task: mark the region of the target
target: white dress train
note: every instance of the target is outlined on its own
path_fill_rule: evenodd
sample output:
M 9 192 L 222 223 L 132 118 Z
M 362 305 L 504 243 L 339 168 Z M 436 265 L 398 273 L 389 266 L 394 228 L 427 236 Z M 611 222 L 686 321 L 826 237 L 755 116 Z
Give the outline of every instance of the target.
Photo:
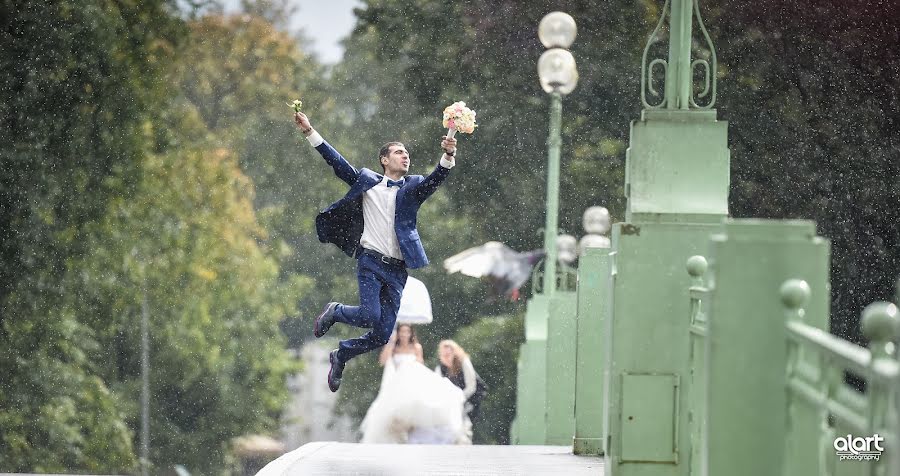
M 379 392 L 361 423 L 362 443 L 461 444 L 471 444 L 466 428 L 463 408 L 465 399 L 461 390 L 449 380 L 438 375 L 417 361 L 414 354 L 396 354 L 386 362 Z

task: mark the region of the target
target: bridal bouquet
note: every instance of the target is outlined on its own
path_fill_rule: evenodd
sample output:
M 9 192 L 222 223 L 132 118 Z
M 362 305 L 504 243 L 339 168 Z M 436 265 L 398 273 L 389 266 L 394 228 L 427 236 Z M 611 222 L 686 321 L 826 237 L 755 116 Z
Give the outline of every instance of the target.
M 448 128 L 447 138 L 452 138 L 457 131 L 464 133 L 471 134 L 477 126 L 475 122 L 476 113 L 466 106 L 465 102 L 458 101 L 445 108 L 443 112 L 443 126 Z

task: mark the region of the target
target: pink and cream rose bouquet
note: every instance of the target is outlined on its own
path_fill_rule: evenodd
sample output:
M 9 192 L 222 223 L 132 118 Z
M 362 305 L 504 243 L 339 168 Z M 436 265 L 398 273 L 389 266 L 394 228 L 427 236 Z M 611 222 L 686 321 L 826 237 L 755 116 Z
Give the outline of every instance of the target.
M 476 112 L 465 106 L 465 102 L 458 101 L 445 108 L 443 112 L 443 126 L 448 128 L 447 138 L 452 138 L 457 131 L 464 133 L 471 134 L 477 126 L 475 122 Z

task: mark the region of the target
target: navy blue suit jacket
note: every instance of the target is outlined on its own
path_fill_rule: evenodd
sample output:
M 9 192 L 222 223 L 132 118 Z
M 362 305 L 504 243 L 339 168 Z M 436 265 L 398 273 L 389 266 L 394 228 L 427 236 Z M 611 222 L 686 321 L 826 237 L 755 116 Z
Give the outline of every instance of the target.
M 326 141 L 315 148 L 333 169 L 336 175 L 351 187 L 346 195 L 318 214 L 316 221 L 317 238 L 324 243 L 333 243 L 349 256 L 355 257 L 359 251 L 364 224 L 362 200 L 365 192 L 383 180 L 383 175 L 366 168 L 358 170 L 350 164 Z M 434 171 L 427 177 L 416 175 L 406 176 L 404 184 L 397 193 L 395 212 L 395 230 L 403 257 L 408 268 L 421 268 L 429 263 L 416 227 L 417 215 L 420 205 L 432 195 L 449 174 L 450 170 L 438 164 Z

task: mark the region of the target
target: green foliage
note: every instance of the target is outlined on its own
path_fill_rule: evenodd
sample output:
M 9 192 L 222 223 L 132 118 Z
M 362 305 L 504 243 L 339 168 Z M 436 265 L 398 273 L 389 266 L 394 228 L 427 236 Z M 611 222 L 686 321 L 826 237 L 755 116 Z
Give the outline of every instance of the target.
M 128 189 L 139 172 L 137 164 L 145 143 L 139 129 L 159 97 L 159 73 L 167 67 L 171 47 L 180 39 L 180 22 L 168 14 L 171 5 L 166 1 L 129 2 L 99 0 L 82 2 L 0 1 L 0 67 L 0 235 L 0 348 L 0 423 L 0 470 L 62 472 L 75 468 L 96 472 L 131 471 L 134 461 L 129 432 L 106 382 L 95 377 L 95 365 L 85 355 L 98 344 L 84 315 L 63 305 L 65 297 L 83 290 L 64 285 L 68 261 L 85 255 L 85 227 L 104 213 L 109 198 Z M 118 177 L 118 189 L 108 182 Z
M 311 284 L 299 276 L 279 283 L 277 263 L 257 243 L 264 231 L 256 221 L 252 203 L 252 184 L 238 167 L 236 159 L 225 149 L 146 157 L 143 178 L 132 196 L 112 201 L 108 215 L 92 229 L 91 252 L 73 275 L 87 291 L 79 295 L 72 308 L 83 308 L 90 304 L 116 318 L 93 357 L 118 362 L 108 377 L 127 401 L 138 402 L 140 362 L 136 358 L 140 340 L 137 305 L 146 291 L 151 321 L 151 374 L 153 429 L 152 462 L 161 467 L 179 464 L 208 473 L 221 465 L 228 440 L 248 432 L 273 430 L 286 397 L 284 377 L 292 368 L 276 323 L 294 308 L 293 300 Z M 138 410 L 133 404 L 128 411 L 136 428 Z
M 248 433 L 273 431 L 286 397 L 285 374 L 296 370 L 285 351 L 277 323 L 285 315 L 295 313 L 295 300 L 312 285 L 310 279 L 294 274 L 280 275 L 278 248 L 269 247 L 267 231 L 256 218 L 253 183 L 241 169 L 233 149 L 243 142 L 241 134 L 257 116 L 210 126 L 208 108 L 165 97 L 164 86 L 185 74 L 169 62 L 188 54 L 201 32 L 185 30 L 168 2 L 3 3 L 4 41 L 2 86 L 3 104 L 0 182 L 0 259 L 0 340 L 5 351 L 0 357 L 0 470 L 31 472 L 132 472 L 136 463 L 134 439 L 139 423 L 140 333 L 141 300 L 148 301 L 151 342 L 151 460 L 159 469 L 179 462 L 202 474 L 220 471 L 231 438 Z M 238 81 L 221 104 L 244 109 L 261 102 L 252 86 L 266 87 L 265 80 L 303 65 L 286 35 L 275 45 L 266 39 L 272 28 L 259 20 L 234 23 L 250 30 L 242 39 L 260 37 L 250 50 L 261 63 L 241 63 L 242 72 L 256 71 L 252 82 Z M 279 101 L 296 93 L 290 88 Z M 226 110 L 229 119 L 242 115 Z
M 900 200 L 898 147 L 900 134 L 896 125 L 900 119 L 900 81 L 897 74 L 900 64 L 896 51 L 900 48 L 900 6 L 895 2 L 829 0 L 815 3 L 768 0 L 760 2 L 728 2 L 713 11 L 719 57 L 725 61 L 726 73 L 721 82 L 721 116 L 730 121 L 730 145 L 732 152 L 732 179 L 731 212 L 737 216 L 814 219 L 818 224 L 819 233 L 832 240 L 832 331 L 838 335 L 861 342 L 858 326 L 860 311 L 872 301 L 890 299 L 900 264 Z
M 474 223 L 476 239 L 498 239 L 519 250 L 541 246 L 546 173 L 545 146 L 549 100 L 540 88 L 534 65 L 544 49 L 536 35 L 536 25 L 556 2 L 537 3 L 500 0 L 472 3 L 447 3 L 434 0 L 417 1 L 371 0 L 361 14 L 355 37 L 361 40 L 366 37 L 375 57 L 408 88 L 420 111 L 438 111 L 454 100 L 463 99 L 478 112 L 479 127 L 473 136 L 463 138 L 463 165 L 447 186 L 457 208 L 466 215 L 482 217 Z M 621 195 L 623 156 L 610 157 L 609 141 L 618 141 L 620 151 L 627 138 L 627 123 L 640 113 L 634 90 L 646 11 L 634 2 L 606 2 L 601 16 L 595 1 L 566 2 L 564 9 L 579 21 L 579 38 L 573 46 L 582 78 L 579 88 L 564 100 L 564 112 L 561 229 L 580 234 L 581 214 L 587 206 L 603 203 L 620 217 L 625 208 Z M 412 22 L 417 28 L 404 27 Z

